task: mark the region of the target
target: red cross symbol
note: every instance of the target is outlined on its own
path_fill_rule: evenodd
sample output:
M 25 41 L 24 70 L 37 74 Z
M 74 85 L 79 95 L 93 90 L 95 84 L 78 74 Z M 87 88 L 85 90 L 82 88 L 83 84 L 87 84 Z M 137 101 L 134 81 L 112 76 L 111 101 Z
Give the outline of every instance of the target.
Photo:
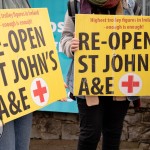
M 45 101 L 44 98 L 44 96 L 43 96 L 46 92 L 47 94 L 47 90 L 46 87 L 42 87 L 41 84 L 41 82 L 40 81 L 36 81 L 37 88 L 38 89 L 34 90 L 33 91 L 35 97 L 38 96 L 40 97 L 40 101 L 41 103 Z
M 133 81 L 134 76 L 133 75 L 129 75 L 128 77 L 128 81 L 126 82 L 122 82 L 122 87 L 128 87 L 128 93 L 132 93 L 133 91 L 133 87 L 139 87 L 139 82 L 137 81 Z

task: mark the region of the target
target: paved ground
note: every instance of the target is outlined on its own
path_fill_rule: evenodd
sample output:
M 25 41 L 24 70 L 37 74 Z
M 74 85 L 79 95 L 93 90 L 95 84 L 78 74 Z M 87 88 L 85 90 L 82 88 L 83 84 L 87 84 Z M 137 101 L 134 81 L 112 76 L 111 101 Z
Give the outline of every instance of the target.
M 37 140 L 33 139 L 35 140 L 31 140 L 30 149 L 31 150 L 76 150 L 77 141 L 75 140 Z M 129 143 L 124 142 L 122 143 L 121 144 L 121 150 L 140 150 L 142 149 L 138 149 L 138 144 L 136 143 L 131 142 Z M 100 148 L 101 146 L 100 143 L 97 150 L 101 150 Z

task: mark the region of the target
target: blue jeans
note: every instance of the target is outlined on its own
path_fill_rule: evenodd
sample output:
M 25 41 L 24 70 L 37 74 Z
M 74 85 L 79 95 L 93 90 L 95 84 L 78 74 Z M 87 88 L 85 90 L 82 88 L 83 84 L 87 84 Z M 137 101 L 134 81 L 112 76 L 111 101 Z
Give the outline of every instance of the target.
M 0 150 L 29 150 L 30 136 L 32 124 L 32 113 L 27 115 L 12 121 L 5 124 L 4 126 L 4 130 L 1 138 L 0 139 Z
M 127 112 L 129 105 L 129 101 L 113 101 L 113 97 L 109 96 L 101 96 L 99 105 L 93 106 L 88 107 L 86 103 L 85 99 L 83 99 L 77 98 L 78 108 L 79 108 L 80 124 L 80 132 L 77 150 L 96 150 L 99 141 L 102 133 L 102 150 L 119 150 L 120 140 L 121 135 L 122 131 L 124 118 Z

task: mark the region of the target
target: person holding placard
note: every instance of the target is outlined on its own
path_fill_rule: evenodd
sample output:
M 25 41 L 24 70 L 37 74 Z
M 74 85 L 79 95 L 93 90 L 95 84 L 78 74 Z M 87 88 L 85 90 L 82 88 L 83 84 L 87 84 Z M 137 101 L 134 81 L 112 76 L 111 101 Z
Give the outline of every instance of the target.
M 114 97 L 110 96 L 88 97 L 81 96 L 73 97 L 73 79 L 74 73 L 73 71 L 74 65 L 73 61 L 72 61 L 68 74 L 66 83 L 71 93 L 72 98 L 77 100 L 78 107 L 79 111 L 80 121 L 80 132 L 77 150 L 96 150 L 99 141 L 102 133 L 102 150 L 119 150 L 120 142 L 121 135 L 123 126 L 123 122 L 129 106 L 130 101 L 139 99 L 139 97 Z M 135 6 L 138 7 L 134 0 L 89 0 L 80 0 L 76 1 L 77 5 L 78 12 L 82 14 L 97 14 L 120 15 L 133 15 L 136 13 L 141 16 L 141 9 L 135 12 L 134 11 Z M 70 58 L 74 59 L 74 54 L 79 48 L 79 41 L 74 35 L 74 28 L 75 30 L 74 24 L 75 20 L 73 15 L 73 17 L 69 14 L 73 12 L 69 8 L 67 14 L 66 12 L 64 29 L 62 35 L 61 41 L 62 51 Z
M 3 131 L 0 138 L 0 150 L 29 150 L 30 139 L 30 135 L 32 127 L 32 113 L 29 114 L 24 116 L 9 122 L 3 125 Z M 0 8 L 3 9 L 11 9 L 24 8 L 29 8 L 30 6 L 27 0 L 0 0 Z

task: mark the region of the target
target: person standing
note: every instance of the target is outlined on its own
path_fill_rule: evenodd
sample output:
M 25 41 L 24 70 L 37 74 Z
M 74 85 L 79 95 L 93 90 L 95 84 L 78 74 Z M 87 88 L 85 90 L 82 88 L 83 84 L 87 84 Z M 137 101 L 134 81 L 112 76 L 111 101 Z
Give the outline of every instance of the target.
M 135 96 L 133 97 L 124 97 L 102 96 L 98 96 L 98 103 L 91 106 L 87 105 L 88 100 L 83 96 L 77 96 L 76 98 L 79 111 L 80 123 L 80 131 L 78 143 L 77 150 L 96 150 L 99 141 L 102 134 L 102 150 L 119 150 L 120 142 L 121 135 L 123 126 L 123 122 L 129 106 L 129 102 L 140 98 Z M 82 14 L 97 14 L 120 15 L 134 15 L 133 9 L 136 3 L 132 0 L 127 1 L 125 0 L 93 0 L 78 0 L 77 3 L 80 9 L 79 12 Z M 74 74 L 73 70 L 74 66 L 74 54 L 79 48 L 79 41 L 74 35 L 74 28 L 75 30 L 73 19 L 68 15 L 69 10 L 66 14 L 64 28 L 62 34 L 61 41 L 62 50 L 67 56 L 73 60 L 69 69 L 66 83 L 71 93 L 73 94 L 73 78 Z
M 0 138 L 0 150 L 29 150 L 30 139 L 30 135 L 32 126 L 32 113 L 29 114 L 24 116 L 9 122 L 5 124 L 4 124 L 3 128 L 3 132 Z M 1 9 L 20 8 L 26 8 L 30 7 L 28 1 L 26 0 L 0 0 L 0 7 Z

